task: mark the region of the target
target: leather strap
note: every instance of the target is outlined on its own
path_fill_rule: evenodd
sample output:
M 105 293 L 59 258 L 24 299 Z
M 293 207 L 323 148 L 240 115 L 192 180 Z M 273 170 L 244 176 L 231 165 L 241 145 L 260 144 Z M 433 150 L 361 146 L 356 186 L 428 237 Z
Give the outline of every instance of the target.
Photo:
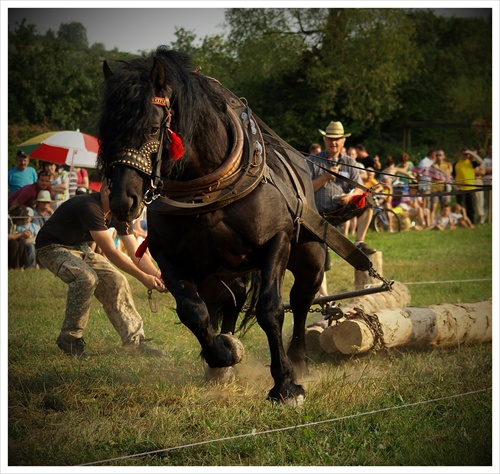
M 299 192 L 301 186 L 297 189 L 299 196 L 291 191 L 284 181 L 270 169 L 268 169 L 268 178 L 284 196 L 291 213 L 297 217 L 302 225 L 324 242 L 336 253 L 356 269 L 362 271 L 369 271 L 372 267 L 372 263 L 369 258 L 335 227 L 330 224 L 314 209 L 309 206 L 303 193 Z M 283 164 L 291 176 L 295 176 L 295 172 L 288 162 L 280 153 L 276 153 L 278 157 Z M 296 187 L 299 179 L 296 177 L 291 180 Z M 298 209 L 300 209 L 300 214 L 296 214 Z

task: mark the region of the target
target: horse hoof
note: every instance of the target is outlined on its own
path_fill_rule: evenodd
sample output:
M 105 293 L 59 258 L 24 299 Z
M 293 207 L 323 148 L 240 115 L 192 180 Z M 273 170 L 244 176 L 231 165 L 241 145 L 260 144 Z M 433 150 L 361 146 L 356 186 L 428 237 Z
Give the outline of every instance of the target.
M 294 408 L 303 406 L 305 401 L 305 396 L 303 395 L 297 395 L 297 396 L 278 399 L 274 398 L 268 398 L 268 400 L 270 400 L 273 405 L 279 405 Z
M 284 405 L 290 407 L 294 408 L 299 407 L 304 405 L 305 399 L 304 395 L 299 395 L 297 396 L 292 398 L 288 398 L 283 401 Z
M 232 366 L 242 361 L 245 351 L 243 345 L 239 339 L 229 334 L 219 334 L 217 337 L 221 339 L 224 345 L 230 352 L 232 356 Z
M 235 371 L 233 367 L 212 368 L 207 365 L 205 371 L 205 381 L 214 383 L 225 384 L 234 381 L 235 377 Z

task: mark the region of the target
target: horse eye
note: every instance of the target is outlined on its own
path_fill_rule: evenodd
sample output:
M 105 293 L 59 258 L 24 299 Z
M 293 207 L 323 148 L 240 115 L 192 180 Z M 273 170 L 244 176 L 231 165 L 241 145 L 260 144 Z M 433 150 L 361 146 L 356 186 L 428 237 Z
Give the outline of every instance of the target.
M 153 127 L 150 131 L 150 136 L 155 136 L 159 131 L 159 127 Z

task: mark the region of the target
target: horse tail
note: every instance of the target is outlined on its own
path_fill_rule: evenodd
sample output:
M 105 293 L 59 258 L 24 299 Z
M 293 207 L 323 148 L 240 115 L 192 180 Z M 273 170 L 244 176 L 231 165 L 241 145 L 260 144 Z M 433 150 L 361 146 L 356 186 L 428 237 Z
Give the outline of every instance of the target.
M 249 329 L 257 322 L 256 317 L 256 306 L 257 304 L 261 286 L 261 276 L 260 271 L 253 271 L 249 276 L 250 281 L 247 293 L 246 304 L 244 307 L 244 316 L 240 324 L 237 329 L 241 336 L 244 336 Z

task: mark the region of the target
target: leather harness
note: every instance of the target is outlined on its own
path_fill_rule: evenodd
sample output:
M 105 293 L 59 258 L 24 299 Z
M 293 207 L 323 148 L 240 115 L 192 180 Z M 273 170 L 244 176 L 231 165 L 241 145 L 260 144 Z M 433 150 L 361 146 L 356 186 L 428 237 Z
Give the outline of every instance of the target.
M 228 101 L 227 111 L 231 121 L 231 127 L 235 138 L 232 150 L 222 165 L 211 173 L 190 181 L 174 181 L 163 179 L 160 196 L 148 205 L 148 209 L 156 213 L 177 215 L 196 214 L 203 212 L 207 212 L 222 208 L 252 192 L 263 179 L 266 168 L 266 154 L 262 136 L 260 130 L 251 117 L 247 106 L 241 101 L 232 97 Z

